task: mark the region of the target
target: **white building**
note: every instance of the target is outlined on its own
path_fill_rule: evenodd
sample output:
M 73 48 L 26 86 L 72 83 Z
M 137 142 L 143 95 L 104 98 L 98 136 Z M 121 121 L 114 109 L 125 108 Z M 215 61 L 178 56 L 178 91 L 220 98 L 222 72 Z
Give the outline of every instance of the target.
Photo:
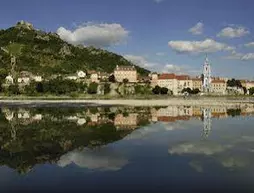
M 82 71 L 78 71 L 77 74 L 78 78 L 85 78 L 86 77 L 86 73 Z
M 9 76 L 5 76 L 7 77 L 5 78 L 6 84 L 13 84 L 14 82 L 14 80 L 12 76 L 11 75 L 7 75 Z
M 32 79 L 36 82 L 42 82 L 42 76 L 32 76 Z
M 205 62 L 203 68 L 203 76 L 204 74 L 203 81 L 203 88 L 204 92 L 210 92 L 212 79 L 211 78 L 211 67 L 209 63 L 208 59 L 206 56 Z
M 176 75 L 174 74 L 161 74 L 160 76 L 159 74 L 158 81 L 158 86 L 163 87 L 165 87 L 172 91 L 174 95 L 177 95 L 178 93 L 178 82 L 176 78 Z
M 22 77 L 19 77 L 17 80 L 18 83 L 27 85 L 28 84 L 30 83 L 30 77 L 26 76 Z

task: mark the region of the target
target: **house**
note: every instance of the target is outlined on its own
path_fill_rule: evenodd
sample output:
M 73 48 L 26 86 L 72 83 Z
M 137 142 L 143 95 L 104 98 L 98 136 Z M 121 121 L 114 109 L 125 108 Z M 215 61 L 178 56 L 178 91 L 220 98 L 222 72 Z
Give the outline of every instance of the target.
M 165 73 L 158 76 L 158 78 L 157 85 L 161 87 L 165 87 L 172 91 L 174 95 L 177 95 L 178 93 L 178 82 L 176 78 L 176 75 L 174 74 L 169 74 Z
M 17 80 L 18 83 L 28 85 L 30 82 L 30 77 L 25 76 L 23 77 L 19 77 Z
M 93 72 L 90 74 L 90 78 L 91 82 L 94 82 L 99 83 L 100 81 L 99 80 L 99 76 L 97 72 Z
M 191 78 L 187 75 L 176 75 L 176 78 L 178 82 L 178 92 L 181 92 L 183 89 L 188 88 L 193 89 L 193 83 Z
M 32 76 L 32 79 L 36 82 L 42 82 L 42 77 L 37 75 L 36 76 Z
M 117 65 L 114 71 L 114 74 L 116 82 L 123 82 L 124 79 L 126 79 L 129 81 L 127 82 L 136 83 L 137 81 L 137 71 L 135 67 L 133 66 L 119 66 Z
M 241 82 L 242 86 L 246 88 L 248 91 L 249 89 L 254 87 L 254 81 L 242 80 Z
M 86 77 L 86 73 L 82 71 L 78 71 L 77 74 L 78 78 L 85 78 Z
M 198 90 L 202 91 L 202 82 L 201 78 L 192 78 L 192 81 L 193 89 L 200 89 Z
M 156 73 L 152 73 L 150 74 L 149 75 L 150 79 L 151 77 L 151 87 L 156 87 L 154 86 L 158 85 L 158 74 Z
M 109 74 L 105 72 L 99 72 L 98 74 L 98 78 L 101 80 L 107 80 L 109 76 Z
M 215 93 L 226 94 L 227 84 L 225 80 L 215 79 L 213 81 L 212 79 L 211 86 L 211 92 Z
M 5 80 L 6 84 L 13 84 L 14 82 L 14 80 L 12 76 L 11 75 L 7 75 L 9 76 L 6 76 Z
M 78 78 L 76 75 L 72 75 L 65 77 L 65 79 L 76 81 Z
M 126 129 L 124 128 L 129 129 L 135 129 L 137 127 L 138 121 L 138 114 L 134 113 L 131 113 L 126 116 L 125 116 L 122 114 L 118 114 L 116 115 L 114 120 L 114 124 L 116 127 L 117 128 Z

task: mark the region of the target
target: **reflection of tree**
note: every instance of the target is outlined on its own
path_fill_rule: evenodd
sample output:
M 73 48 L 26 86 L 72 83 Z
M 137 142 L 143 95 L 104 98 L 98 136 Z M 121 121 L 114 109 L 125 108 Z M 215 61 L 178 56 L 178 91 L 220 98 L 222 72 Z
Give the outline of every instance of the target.
M 15 169 L 21 173 L 26 173 L 37 164 L 50 163 L 56 163 L 62 155 L 72 150 L 87 147 L 91 148 L 108 144 L 121 139 L 131 132 L 130 130 L 117 131 L 113 123 L 100 123 L 100 124 L 91 126 L 87 124 L 79 126 L 75 123 L 62 118 L 64 114 L 61 113 L 62 116 L 55 111 L 45 113 L 44 119 L 39 122 L 32 122 L 27 125 L 19 124 L 19 120 L 14 117 L 10 122 L 0 117 L 0 136 L 2 137 L 0 140 L 0 164 L 8 166 Z M 52 114 L 58 117 L 58 119 L 52 118 Z

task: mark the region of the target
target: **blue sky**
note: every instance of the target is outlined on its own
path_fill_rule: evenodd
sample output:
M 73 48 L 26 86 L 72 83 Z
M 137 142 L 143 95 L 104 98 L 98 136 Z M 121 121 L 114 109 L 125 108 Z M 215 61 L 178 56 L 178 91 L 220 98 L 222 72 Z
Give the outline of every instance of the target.
M 92 45 L 110 50 L 123 55 L 127 58 L 135 63 L 153 70 L 181 73 L 200 74 L 204 58 L 207 53 L 212 64 L 213 75 L 218 76 L 224 76 L 240 78 L 245 77 L 250 79 L 254 79 L 254 35 L 254 24 L 251 19 L 254 18 L 254 1 L 250 0 L 215 0 L 211 1 L 201 0 L 109 0 L 45 0 L 41 1 L 27 0 L 10 0 L 1 2 L 0 13 L 0 28 L 7 28 L 13 25 L 20 20 L 25 20 L 33 23 L 35 27 L 44 30 L 57 32 L 62 38 L 71 43 L 76 44 Z

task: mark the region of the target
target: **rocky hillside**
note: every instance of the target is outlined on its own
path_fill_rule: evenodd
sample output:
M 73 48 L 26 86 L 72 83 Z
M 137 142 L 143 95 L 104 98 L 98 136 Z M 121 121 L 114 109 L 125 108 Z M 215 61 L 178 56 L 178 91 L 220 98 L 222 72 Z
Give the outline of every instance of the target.
M 91 47 L 78 46 L 74 46 L 62 40 L 57 34 L 44 32 L 36 29 L 30 24 L 25 22 L 18 22 L 15 26 L 5 30 L 0 30 L 0 67 L 9 70 L 11 69 L 10 62 L 10 56 L 12 55 L 16 56 L 16 61 L 17 61 L 15 70 L 16 72 L 25 71 L 29 71 L 35 74 L 40 74 L 47 76 L 54 74 L 67 74 L 76 72 L 78 70 L 88 71 L 89 70 L 93 70 L 112 73 L 116 65 L 133 65 L 131 63 L 121 56 L 108 51 Z M 149 71 L 143 68 L 137 67 L 138 72 L 142 75 L 146 75 Z

